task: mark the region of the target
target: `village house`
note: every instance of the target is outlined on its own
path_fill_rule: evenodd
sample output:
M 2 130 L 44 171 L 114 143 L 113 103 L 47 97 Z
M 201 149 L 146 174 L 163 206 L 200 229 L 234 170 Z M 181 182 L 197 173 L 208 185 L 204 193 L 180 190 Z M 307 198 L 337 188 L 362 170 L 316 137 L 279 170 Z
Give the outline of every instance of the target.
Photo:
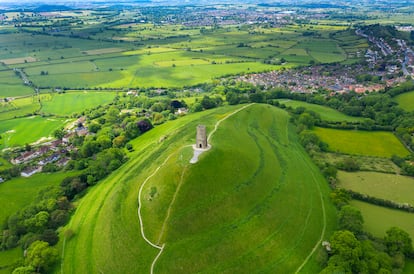
M 37 166 L 35 167 L 31 167 L 26 169 L 21 172 L 21 176 L 26 178 L 31 176 L 37 173 L 41 172 L 42 168 Z

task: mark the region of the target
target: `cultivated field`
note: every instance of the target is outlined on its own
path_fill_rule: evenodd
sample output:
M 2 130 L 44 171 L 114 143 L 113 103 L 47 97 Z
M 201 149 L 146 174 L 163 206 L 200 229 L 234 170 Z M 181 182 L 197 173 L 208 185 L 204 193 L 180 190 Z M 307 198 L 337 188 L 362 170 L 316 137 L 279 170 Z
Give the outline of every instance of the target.
M 363 216 L 364 220 L 364 229 L 369 232 L 378 237 L 384 237 L 387 230 L 392 226 L 396 226 L 404 230 L 414 239 L 414 214 L 402 211 L 396 210 L 374 205 L 367 203 L 353 200 L 350 204 L 360 210 Z
M 211 141 L 212 149 L 203 155 L 197 164 L 190 165 L 191 149 L 182 147 L 194 143 L 195 126 L 200 123 L 206 124 L 210 133 L 217 121 L 241 106 L 227 107 L 191 115 L 161 125 L 133 141 L 135 151 L 129 155 L 130 160 L 119 170 L 91 190 L 83 199 L 68 226 L 76 234 L 73 238 L 59 244 L 64 249 L 63 268 L 64 273 L 97 272 L 147 273 L 159 251 L 142 240 L 137 213 L 137 201 L 139 189 L 148 176 L 154 174 L 143 187 L 141 203 L 145 236 L 155 243 L 166 245 L 155 266 L 155 272 L 216 272 L 250 273 L 254 271 L 276 272 L 295 272 L 305 263 L 305 271 L 311 269 L 318 271 L 319 267 L 313 259 L 306 263 L 314 247 L 320 247 L 320 239 L 325 239 L 325 225 L 328 232 L 333 228 L 335 214 L 326 197 L 329 192 L 327 185 L 316 168 L 298 143 L 295 131 L 288 126 L 288 115 L 283 111 L 270 106 L 256 105 L 248 108 L 222 122 Z M 160 166 L 158 173 L 153 173 Z
M 372 132 L 368 131 L 342 130 L 316 127 L 313 131 L 319 136 L 321 140 L 327 143 L 330 151 L 357 155 L 361 155 L 383 157 L 390 157 L 394 154 L 403 157 L 409 155 L 409 152 L 395 136 L 390 132 L 382 132 L 378 131 Z
M 404 203 L 408 203 L 414 206 L 414 198 L 412 194 L 414 191 L 414 178 L 400 175 L 369 172 L 347 172 L 339 171 L 338 174 L 339 187 L 352 190 L 360 193 L 379 198 L 392 201 L 403 204 Z
M 290 100 L 279 100 L 280 103 L 292 108 L 303 107 L 307 109 L 315 112 L 319 114 L 322 120 L 330 121 L 335 122 L 339 122 L 343 121 L 350 122 L 360 122 L 365 120 L 365 119 L 361 117 L 357 117 L 349 116 L 340 112 L 336 110 L 325 106 L 314 104 L 312 104 L 300 101 Z
M 409 92 L 405 93 L 399 95 L 395 97 L 396 102 L 398 103 L 400 107 L 407 111 L 414 111 L 414 91 Z

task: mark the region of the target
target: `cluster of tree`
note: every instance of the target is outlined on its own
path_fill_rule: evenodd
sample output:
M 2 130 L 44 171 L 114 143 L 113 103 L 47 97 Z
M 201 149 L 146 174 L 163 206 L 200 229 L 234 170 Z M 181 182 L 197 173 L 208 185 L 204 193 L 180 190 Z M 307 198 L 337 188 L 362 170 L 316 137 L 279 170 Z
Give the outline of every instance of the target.
M 198 99 L 191 107 L 190 110 L 192 112 L 198 112 L 204 110 L 206 110 L 218 107 L 218 106 L 222 105 L 223 101 L 220 96 L 214 97 L 210 97 L 206 95 L 199 101 Z
M 57 249 L 52 247 L 46 242 L 37 240 L 32 243 L 28 248 L 26 254 L 25 260 L 18 264 L 19 266 L 16 267 L 12 273 L 16 274 L 46 273 L 49 272 L 54 264 L 58 261 L 58 253 Z
M 338 189 L 331 193 L 332 200 L 338 209 L 338 231 L 334 232 L 329 241 L 328 257 L 324 265 L 325 267 L 321 273 L 400 273 L 404 267 L 406 257 L 413 257 L 413 252 L 412 241 L 408 233 L 396 227 L 392 227 L 386 231 L 386 236 L 382 239 L 373 237 L 363 231 L 363 218 L 359 210 L 349 205 L 351 197 L 347 192 L 341 189 Z
M 56 231 L 57 228 L 65 224 L 68 220 L 73 207 L 67 196 L 65 196 L 61 188 L 57 186 L 47 188 L 40 192 L 34 203 L 8 217 L 2 225 L 2 232 L 0 236 L 1 249 L 8 249 L 21 245 L 23 249 L 27 249 L 34 241 L 42 241 L 46 242 L 50 245 L 55 245 L 58 241 L 58 235 Z

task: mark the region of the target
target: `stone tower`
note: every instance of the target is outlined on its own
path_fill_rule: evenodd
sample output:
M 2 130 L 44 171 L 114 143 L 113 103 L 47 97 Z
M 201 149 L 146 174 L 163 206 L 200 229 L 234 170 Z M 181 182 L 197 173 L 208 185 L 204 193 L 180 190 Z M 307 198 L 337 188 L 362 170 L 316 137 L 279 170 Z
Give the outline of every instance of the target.
M 199 149 L 206 149 L 208 148 L 206 131 L 206 127 L 203 125 L 198 125 L 197 128 L 196 143 L 196 147 Z

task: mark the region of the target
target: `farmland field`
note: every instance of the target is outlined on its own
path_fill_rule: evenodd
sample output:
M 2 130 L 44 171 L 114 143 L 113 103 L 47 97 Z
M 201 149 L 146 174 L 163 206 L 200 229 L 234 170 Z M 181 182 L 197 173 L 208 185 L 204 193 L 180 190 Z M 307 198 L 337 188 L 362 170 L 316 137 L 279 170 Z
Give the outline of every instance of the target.
M 364 229 L 369 232 L 378 237 L 384 237 L 386 232 L 391 226 L 395 226 L 399 227 L 404 230 L 409 234 L 412 239 L 414 239 L 414 214 L 398 210 L 390 209 L 384 207 L 378 206 L 363 202 L 355 200 L 351 202 L 351 205 L 357 208 L 361 211 L 364 221 Z
M 409 92 L 405 93 L 399 95 L 395 97 L 396 102 L 400 105 L 400 107 L 407 111 L 414 111 L 414 91 Z
M 322 128 L 317 127 L 313 130 L 320 138 L 320 139 L 328 144 L 331 151 L 349 154 L 383 157 L 390 157 L 394 154 L 403 157 L 409 155 L 409 152 L 395 136 L 390 132 L 382 132 L 378 131 L 372 132 L 367 131 L 345 130 Z
M 338 111 L 334 109 L 324 106 L 315 104 L 311 104 L 306 102 L 291 100 L 279 100 L 280 103 L 294 108 L 300 107 L 304 107 L 308 110 L 314 111 L 320 115 L 322 120 L 337 122 L 343 121 L 352 122 L 360 122 L 365 120 L 365 119 L 361 117 L 357 117 L 349 116 Z
M 59 116 L 70 115 L 74 113 L 80 113 L 85 110 L 91 108 L 110 103 L 114 99 L 117 94 L 116 92 L 106 92 L 88 91 L 90 92 L 82 91 L 77 92 L 71 92 L 60 94 L 51 94 L 43 95 L 41 113 L 58 115 Z
M 40 105 L 38 101 L 38 97 L 34 96 L 20 98 L 11 100 L 6 103 L 0 103 L 0 120 L 7 120 L 19 117 L 22 117 L 34 114 L 34 113 L 40 109 Z
M 414 191 L 414 178 L 400 175 L 369 172 L 347 172 L 339 171 L 338 176 L 339 182 L 338 186 L 342 188 L 349 189 L 360 193 L 379 198 L 392 201 L 403 204 L 404 203 L 408 203 L 414 206 L 414 198 L 412 194 Z
M 59 128 L 63 127 L 66 120 L 59 118 L 45 118 L 37 116 L 32 116 L 30 117 L 20 118 L 11 120 L 1 121 L 0 126 L 0 133 L 2 137 L 0 145 L 0 148 L 5 148 L 18 145 L 20 146 L 37 141 L 42 137 L 47 137 L 51 136 L 54 131 Z
M 112 32 L 114 41 L 140 41 L 140 46 L 129 43 L 115 43 L 69 37 L 57 37 L 38 34 L 16 33 L 1 34 L 3 39 L 0 43 L 0 59 L 11 69 L 16 67 L 24 70 L 34 84 L 40 87 L 90 88 L 101 87 L 105 88 L 142 87 L 179 87 L 193 85 L 205 82 L 230 74 L 257 72 L 279 69 L 282 67 L 265 64 L 263 60 L 270 59 L 279 60 L 284 57 L 287 62 L 283 67 L 288 68 L 307 64 L 311 61 L 324 63 L 341 62 L 350 62 L 356 58 L 349 53 L 360 49 L 360 44 L 353 44 L 349 41 L 359 41 L 349 32 L 331 38 L 330 34 L 345 29 L 341 26 L 333 26 L 329 29 L 325 26 L 313 26 L 317 37 L 303 37 L 303 30 L 294 25 L 280 28 L 265 29 L 258 27 L 256 32 L 240 29 L 230 26 L 212 31 L 203 32 L 198 28 L 184 28 L 178 25 L 170 25 L 156 26 L 151 24 L 133 25 L 126 27 L 115 27 L 105 31 L 106 39 Z M 98 39 L 103 38 L 99 32 L 91 35 Z M 28 53 L 26 49 L 29 45 L 34 50 Z
M 232 106 L 186 116 L 178 120 L 161 125 L 133 141 L 135 152 L 131 153 L 129 162 L 89 192 L 81 202 L 68 227 L 74 231 L 75 237 L 65 242 L 62 269 L 65 273 L 94 272 L 98 270 L 105 272 L 140 273 L 148 272 L 158 250 L 151 247 L 141 238 L 137 210 L 137 200 L 139 189 L 144 180 L 160 166 L 159 172 L 143 187 L 142 210 L 145 234 L 155 243 L 166 243 L 165 248 L 155 267 L 156 272 L 171 273 L 185 269 L 190 272 L 248 272 L 260 270 L 267 272 L 295 272 L 304 262 L 306 270 L 320 268 L 312 258 L 307 265 L 306 258 L 325 235 L 325 225 L 328 232 L 334 227 L 334 209 L 325 201 L 329 191 L 322 177 L 298 143 L 296 133 L 289 125 L 287 113 L 271 106 L 255 105 L 241 111 L 222 122 L 211 141 L 212 149 L 203 155 L 197 164 L 189 165 L 191 150 L 182 146 L 194 143 L 195 126 L 201 122 L 207 125 L 209 133 L 215 123 L 237 109 Z M 165 141 L 159 143 L 160 137 Z

